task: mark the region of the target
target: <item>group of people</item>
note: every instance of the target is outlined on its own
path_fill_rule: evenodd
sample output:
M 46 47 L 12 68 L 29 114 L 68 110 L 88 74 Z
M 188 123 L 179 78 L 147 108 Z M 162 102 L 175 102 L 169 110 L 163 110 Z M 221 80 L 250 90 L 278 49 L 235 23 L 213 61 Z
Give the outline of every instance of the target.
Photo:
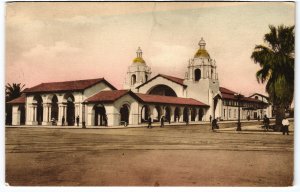
M 283 135 L 287 134 L 288 136 L 289 134 L 289 121 L 285 116 L 282 121 L 282 125 L 281 130 Z M 269 118 L 265 115 L 263 119 L 263 122 L 265 130 L 268 131 L 270 127 L 270 122 Z
M 54 117 L 51 119 L 52 125 L 57 125 L 57 122 L 55 118 Z M 80 122 L 79 114 L 76 118 L 76 123 L 78 127 L 79 125 L 79 120 Z M 62 116 L 62 126 L 65 126 L 65 118 L 66 117 Z
M 285 134 L 289 135 L 289 121 L 285 116 L 284 119 L 282 121 L 282 126 L 281 130 L 284 136 Z M 264 114 L 263 123 L 263 128 L 266 130 L 264 131 L 269 131 L 270 127 L 270 119 L 265 115 Z M 217 120 L 215 117 L 212 121 L 212 116 L 209 117 L 211 124 L 213 132 L 215 129 L 219 129 L 219 126 L 217 122 Z M 148 124 L 147 128 L 152 128 L 152 124 L 153 120 L 151 116 L 149 116 L 148 119 Z M 164 127 L 165 117 L 163 116 L 161 116 L 160 121 L 160 127 Z M 51 119 L 52 125 L 57 125 L 56 119 L 54 118 Z M 80 122 L 79 114 L 76 118 L 76 123 L 78 127 L 79 125 L 79 120 Z M 62 126 L 66 125 L 65 124 L 65 118 L 66 117 L 62 116 Z M 105 117 L 105 126 L 107 126 L 107 117 Z M 188 121 L 186 121 L 186 125 L 188 125 Z
M 151 116 L 149 116 L 148 119 L 148 124 L 147 128 L 152 128 L 152 124 L 153 120 Z M 165 117 L 163 116 L 161 116 L 160 121 L 160 127 L 164 127 Z

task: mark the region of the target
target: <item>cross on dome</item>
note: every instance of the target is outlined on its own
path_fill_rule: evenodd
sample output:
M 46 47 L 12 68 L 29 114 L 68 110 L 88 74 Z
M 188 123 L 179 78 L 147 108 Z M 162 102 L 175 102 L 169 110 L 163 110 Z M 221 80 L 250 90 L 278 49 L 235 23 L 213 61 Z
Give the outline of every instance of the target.
M 202 36 L 201 39 L 198 44 L 200 47 L 200 49 L 205 49 L 205 46 L 206 44 Z
M 138 49 L 136 53 L 137 53 L 137 56 L 138 58 L 142 58 L 142 53 L 143 53 L 140 47 L 138 47 Z

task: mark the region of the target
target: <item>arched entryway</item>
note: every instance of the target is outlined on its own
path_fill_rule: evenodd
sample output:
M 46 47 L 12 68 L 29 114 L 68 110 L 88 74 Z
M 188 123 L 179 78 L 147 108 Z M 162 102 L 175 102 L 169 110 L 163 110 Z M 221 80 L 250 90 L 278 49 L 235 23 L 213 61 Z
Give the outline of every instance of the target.
M 149 111 L 150 113 L 149 109 L 149 106 L 148 105 L 144 105 L 141 110 L 141 122 L 147 122 L 149 117 Z
M 107 126 L 107 120 L 106 111 L 104 106 L 100 104 L 96 105 L 95 105 L 93 109 L 94 109 L 94 125 L 97 126 Z
M 120 109 L 120 121 L 126 123 L 127 126 L 129 123 L 129 109 L 128 105 L 124 104 Z
M 26 120 L 25 111 L 25 106 L 24 105 L 20 105 L 18 109 L 20 116 L 20 125 L 25 125 L 25 118 Z
M 36 114 L 33 115 L 36 116 L 36 119 L 35 119 L 38 123 L 38 125 L 41 125 L 43 120 L 43 103 L 42 99 L 40 95 L 35 95 L 33 101 L 34 106 L 35 104 L 36 110 Z M 34 112 L 35 114 L 35 111 Z
M 196 116 L 197 112 L 195 108 L 192 108 L 191 111 L 191 121 L 196 121 Z
M 166 106 L 164 109 L 165 121 L 170 123 L 171 121 L 171 110 L 169 106 Z
M 66 102 L 66 122 L 68 126 L 73 126 L 75 123 L 75 106 L 74 104 L 75 100 L 73 95 L 71 94 L 66 94 L 64 98 Z
M 174 111 L 174 120 L 175 122 L 179 122 L 180 118 L 180 111 L 179 107 L 176 107 Z
M 201 121 L 203 120 L 203 109 L 200 108 L 199 111 L 198 120 Z
M 53 95 L 52 99 L 51 100 L 51 120 L 54 119 L 56 120 L 54 121 L 58 121 L 58 99 L 56 95 Z
M 157 122 L 160 121 L 161 115 L 161 110 L 160 106 L 155 106 L 155 108 L 153 110 L 153 121 Z
M 184 122 L 188 122 L 189 120 L 189 108 L 188 107 L 184 107 L 183 116 L 183 120 Z

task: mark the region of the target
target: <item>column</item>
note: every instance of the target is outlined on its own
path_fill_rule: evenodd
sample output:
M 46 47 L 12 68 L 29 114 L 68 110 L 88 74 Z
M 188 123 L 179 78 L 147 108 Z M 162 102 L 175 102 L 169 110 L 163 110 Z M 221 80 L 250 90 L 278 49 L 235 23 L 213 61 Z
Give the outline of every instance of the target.
M 195 110 L 195 122 L 198 121 L 199 121 L 199 110 L 201 109 L 197 108 Z
M 188 110 L 188 120 L 190 124 L 191 121 L 191 112 L 192 108 L 188 108 L 187 112 Z
M 175 111 L 175 107 L 170 106 L 170 118 L 171 122 L 174 122 L 175 121 L 174 116 Z
M 20 111 L 18 110 L 19 106 L 20 105 L 13 105 L 12 108 L 12 125 L 20 125 Z
M 64 113 L 63 112 L 63 104 L 62 103 L 58 103 L 58 116 L 57 125 L 62 125 L 62 117 Z
M 35 105 L 33 105 L 33 122 L 36 122 L 37 120 L 37 106 Z
M 48 125 L 48 121 L 49 123 L 48 119 L 49 115 L 48 116 L 49 112 L 49 104 L 43 104 L 43 118 L 42 125 Z
M 81 106 L 82 111 L 81 116 L 82 122 L 81 120 L 82 124 L 81 123 L 82 127 L 82 128 L 86 128 L 86 124 L 85 113 L 85 106 L 84 102 Z
M 183 122 L 183 121 L 184 107 L 182 107 L 178 108 L 180 109 L 180 115 L 179 113 L 180 118 L 179 118 L 178 122 Z
M 26 123 L 24 124 L 29 125 L 31 124 L 31 112 L 32 110 L 31 105 L 27 104 L 26 105 L 26 113 L 25 111 L 26 117 Z
M 48 122 L 51 123 L 51 114 L 52 108 L 50 103 L 48 106 Z

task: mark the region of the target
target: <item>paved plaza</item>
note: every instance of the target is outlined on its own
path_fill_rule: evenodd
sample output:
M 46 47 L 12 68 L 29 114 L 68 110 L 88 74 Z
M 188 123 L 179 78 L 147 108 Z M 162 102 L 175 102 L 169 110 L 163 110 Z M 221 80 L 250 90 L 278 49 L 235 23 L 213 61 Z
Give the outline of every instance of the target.
M 201 125 L 182 125 L 159 127 L 155 127 L 151 129 L 144 128 L 126 128 L 122 127 L 113 129 L 76 129 L 72 128 L 12 127 L 6 128 L 6 182 L 14 186 L 156 186 L 291 186 L 293 181 L 293 167 L 294 137 L 292 131 L 290 135 L 284 135 L 272 132 L 264 132 L 259 125 L 251 125 L 243 126 L 243 132 L 236 132 L 232 126 L 222 126 L 218 132 L 212 132 L 208 124 Z M 293 122 L 290 128 L 293 131 Z

